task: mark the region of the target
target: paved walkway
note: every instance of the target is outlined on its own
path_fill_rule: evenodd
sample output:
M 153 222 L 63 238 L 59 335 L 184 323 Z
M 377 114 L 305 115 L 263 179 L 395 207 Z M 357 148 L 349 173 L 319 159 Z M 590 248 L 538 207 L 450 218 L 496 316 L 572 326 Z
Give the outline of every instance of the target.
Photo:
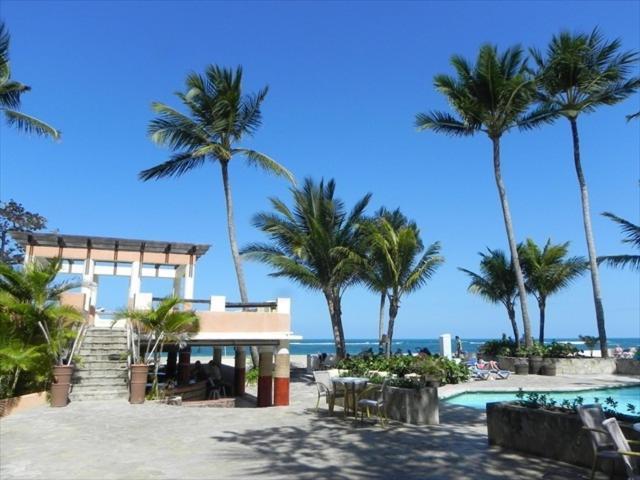
M 534 457 L 530 457 L 487 446 L 484 412 L 443 404 L 441 408 L 441 426 L 419 427 L 393 423 L 385 429 L 369 424 L 362 426 L 339 416 L 328 417 L 325 405 L 315 414 L 316 386 L 302 378 L 292 383 L 292 406 L 263 409 L 190 408 L 169 406 L 150 402 L 135 406 L 122 401 L 102 402 L 77 402 L 61 409 L 43 408 L 14 415 L 0 421 L 0 476 L 1 480 L 20 479 L 143 479 L 278 478 L 343 480 L 352 479 L 571 479 L 588 478 L 588 472 L 568 465 Z M 566 382 L 580 382 L 564 378 Z

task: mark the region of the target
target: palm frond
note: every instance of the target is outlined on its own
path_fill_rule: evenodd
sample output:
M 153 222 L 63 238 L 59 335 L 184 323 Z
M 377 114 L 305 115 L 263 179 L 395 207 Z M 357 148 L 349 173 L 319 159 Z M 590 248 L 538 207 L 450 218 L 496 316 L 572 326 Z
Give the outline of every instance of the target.
M 175 177 L 180 176 L 203 165 L 208 157 L 202 156 L 194 157 L 192 153 L 179 153 L 171 156 L 170 160 L 142 171 L 138 175 L 140 180 L 145 181 L 170 177 Z
M 8 125 L 15 127 L 26 133 L 34 134 L 39 136 L 50 137 L 55 140 L 60 139 L 61 133 L 50 125 L 36 118 L 14 110 L 7 109 L 3 109 Z
M 264 154 L 250 149 L 242 148 L 236 148 L 231 151 L 235 154 L 240 154 L 245 156 L 249 164 L 260 168 L 269 173 L 286 178 L 288 180 L 295 185 L 295 179 L 292 173 L 283 166 L 271 158 Z

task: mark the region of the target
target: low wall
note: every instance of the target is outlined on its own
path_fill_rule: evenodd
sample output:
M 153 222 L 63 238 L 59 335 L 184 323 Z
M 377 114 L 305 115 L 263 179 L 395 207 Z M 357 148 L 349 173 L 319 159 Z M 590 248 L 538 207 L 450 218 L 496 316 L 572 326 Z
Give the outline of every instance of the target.
M 556 365 L 556 375 L 583 375 L 606 374 L 640 375 L 640 361 L 632 359 L 600 358 L 582 357 L 571 357 L 569 358 L 543 358 L 543 365 Z M 506 357 L 500 356 L 496 358 L 500 367 L 506 370 L 515 371 L 515 363 L 523 360 L 522 358 L 514 357 Z
M 14 413 L 30 410 L 38 407 L 48 405 L 47 396 L 47 391 L 42 392 L 38 392 L 16 397 L 0 400 L 0 417 L 4 417 Z
M 437 388 L 431 387 L 426 387 L 419 390 L 393 387 L 387 387 L 385 394 L 385 399 L 388 418 L 411 424 L 420 425 L 435 425 L 439 424 L 439 401 Z
M 499 402 L 487 404 L 486 410 L 489 444 L 585 467 L 591 467 L 593 460 L 593 452 L 588 432 L 584 431 L 579 417 L 575 414 L 528 408 L 510 403 Z M 625 436 L 632 439 L 640 439 L 640 435 L 629 426 L 622 424 Z M 609 474 L 611 466 L 606 461 L 601 463 L 600 468 Z M 624 475 L 622 464 L 616 464 L 615 470 L 617 474 Z

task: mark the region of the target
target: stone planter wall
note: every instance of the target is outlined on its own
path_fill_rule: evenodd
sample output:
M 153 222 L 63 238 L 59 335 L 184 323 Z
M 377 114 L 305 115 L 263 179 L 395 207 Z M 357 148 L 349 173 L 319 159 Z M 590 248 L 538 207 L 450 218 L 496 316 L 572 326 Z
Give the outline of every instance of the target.
M 623 375 L 640 375 L 640 360 L 628 359 L 616 359 L 616 373 Z
M 585 467 L 591 467 L 593 459 L 592 449 L 588 433 L 582 429 L 582 424 L 578 416 L 574 414 L 526 408 L 512 403 L 499 402 L 487 404 L 487 421 L 489 444 Z M 640 439 L 640 435 L 629 426 L 623 425 L 625 436 L 632 439 Z M 616 466 L 616 473 L 624 475 L 624 470 L 621 464 Z M 609 468 L 605 461 L 600 468 Z
M 0 417 L 4 417 L 14 413 L 30 410 L 34 408 L 47 405 L 47 392 L 37 392 L 29 394 L 0 400 Z
M 573 357 L 569 358 L 543 358 L 543 365 L 555 364 L 557 375 L 583 375 L 606 374 L 640 375 L 640 361 L 631 359 L 600 358 L 580 357 Z M 498 363 L 500 368 L 514 372 L 516 362 L 522 361 L 522 358 L 514 357 L 499 356 L 495 359 Z
M 435 425 L 439 424 L 439 404 L 437 388 L 433 387 L 426 387 L 419 390 L 393 387 L 387 387 L 385 401 L 387 405 L 387 414 L 389 418 L 406 423 L 418 425 Z

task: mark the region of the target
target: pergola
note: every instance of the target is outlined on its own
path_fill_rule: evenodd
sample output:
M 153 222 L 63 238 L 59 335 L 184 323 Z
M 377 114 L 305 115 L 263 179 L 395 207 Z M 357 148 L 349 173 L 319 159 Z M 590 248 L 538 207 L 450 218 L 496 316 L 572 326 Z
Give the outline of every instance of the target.
M 127 307 L 135 309 L 148 309 L 157 298 L 150 292 L 141 292 L 142 277 L 173 279 L 173 295 L 185 299 L 185 305 L 206 304 L 209 309 L 196 312 L 200 318 L 200 331 L 188 341 L 192 345 L 214 346 L 213 360 L 221 362 L 222 346 L 260 346 L 260 358 L 258 392 L 258 406 L 285 405 L 289 404 L 289 340 L 302 338 L 291 333 L 290 299 L 281 298 L 274 301 L 243 304 L 226 302 L 225 297 L 214 296 L 204 299 L 194 299 L 195 265 L 198 259 L 208 251 L 210 245 L 185 243 L 49 233 L 11 232 L 12 237 L 25 249 L 25 263 L 58 257 L 62 262 L 60 273 L 82 275 L 82 285 L 80 293 L 64 293 L 62 301 L 84 311 L 92 324 L 97 327 L 112 326 L 112 319 L 102 318 L 96 308 L 100 276 L 129 276 Z M 168 350 L 167 369 L 178 368 L 178 378 L 188 377 L 190 355 L 188 350 L 180 352 L 180 364 L 176 366 L 178 350 Z M 243 348 L 236 348 L 234 385 L 237 393 L 244 393 L 245 353 Z M 275 351 L 275 379 L 274 374 L 274 349 Z

